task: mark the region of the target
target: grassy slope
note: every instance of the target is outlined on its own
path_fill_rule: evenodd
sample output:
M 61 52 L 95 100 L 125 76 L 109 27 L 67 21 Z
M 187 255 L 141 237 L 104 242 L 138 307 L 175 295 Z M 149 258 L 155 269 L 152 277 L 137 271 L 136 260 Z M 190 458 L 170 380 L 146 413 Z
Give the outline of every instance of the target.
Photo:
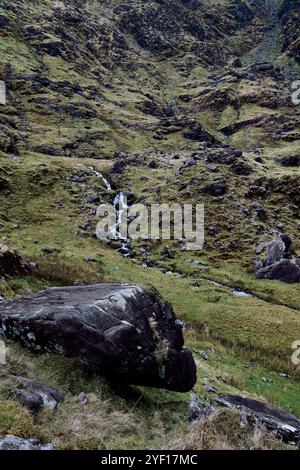
M 211 266 L 205 276 L 239 287 L 247 286 L 259 296 L 268 297 L 269 302 L 234 297 L 227 289 L 202 282 L 199 287 L 191 287 L 196 269 L 186 263 L 187 254 L 176 259 L 174 267 L 181 270 L 183 277 L 167 276 L 157 269 L 144 269 L 139 265 L 127 260 L 90 237 L 82 237 L 78 227 L 83 221 L 83 213 L 89 211 L 82 202 L 90 191 L 102 193 L 104 199 L 108 196 L 93 175 L 87 171 L 88 177 L 80 192 L 68 179 L 71 173 L 85 171 L 90 162 L 105 173 L 110 165 L 106 162 L 79 161 L 75 159 L 48 158 L 28 155 L 18 161 L 2 158 L 0 164 L 11 172 L 14 190 L 9 197 L 1 197 L 2 216 L 6 219 L 1 228 L 1 240 L 19 251 L 28 259 L 39 259 L 40 271 L 33 277 L 9 280 L 3 288 L 8 295 L 20 295 L 29 289 L 38 290 L 50 285 L 69 283 L 80 277 L 92 283 L 107 280 L 148 283 L 155 285 L 166 299 L 172 303 L 178 316 L 192 324 L 192 329 L 187 332 L 186 342 L 194 351 L 205 350 L 211 356 L 208 363 L 196 355 L 199 372 L 198 384 L 195 389 L 200 396 L 207 396 L 202 384 L 209 382 L 219 392 L 246 393 L 272 402 L 300 416 L 298 393 L 299 384 L 296 377 L 284 378 L 278 375 L 278 371 L 294 373 L 290 358 L 292 341 L 300 336 L 300 313 L 292 309 L 300 308 L 299 287 L 292 287 L 294 296 L 290 297 L 291 287 L 283 284 L 253 280 L 238 263 L 229 269 Z M 160 447 L 173 439 L 173 432 L 186 434 L 186 396 L 157 390 L 131 388 L 126 397 L 119 398 L 125 391 L 114 391 L 104 379 L 94 376 L 90 377 L 84 369 L 72 361 L 50 356 L 35 357 L 27 351 L 10 343 L 12 354 L 11 369 L 32 376 L 67 391 L 67 398 L 53 417 L 43 412 L 35 420 L 34 433 L 45 440 L 52 440 L 58 447 L 83 448 Z M 91 393 L 91 403 L 83 410 L 73 398 L 82 390 Z M 46 246 L 55 247 L 62 251 L 54 257 L 55 269 L 47 256 L 41 256 L 41 249 Z M 100 261 L 94 265 L 88 265 L 83 261 L 87 255 Z M 110 425 L 99 428 L 97 423 L 102 419 Z M 220 352 L 222 359 L 214 352 L 210 352 L 210 348 Z M 226 384 L 219 380 L 220 375 L 226 379 Z M 2 426 L 2 432 L 7 431 L 8 426 Z M 11 228 L 16 222 L 20 228 Z M 207 259 L 207 253 L 203 253 L 202 259 Z M 281 302 L 293 308 L 281 306 Z M 11 417 L 15 429 L 16 421 Z

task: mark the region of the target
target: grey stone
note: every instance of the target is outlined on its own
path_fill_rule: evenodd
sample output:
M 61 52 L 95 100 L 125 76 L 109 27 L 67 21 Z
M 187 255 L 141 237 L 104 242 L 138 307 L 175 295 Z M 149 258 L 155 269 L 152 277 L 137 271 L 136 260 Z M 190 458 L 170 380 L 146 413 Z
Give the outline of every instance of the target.
M 199 399 L 193 391 L 190 395 L 190 397 L 188 406 L 189 416 L 189 423 L 192 424 L 197 422 L 204 418 L 204 419 L 209 417 L 215 410 L 214 408 L 207 403 Z

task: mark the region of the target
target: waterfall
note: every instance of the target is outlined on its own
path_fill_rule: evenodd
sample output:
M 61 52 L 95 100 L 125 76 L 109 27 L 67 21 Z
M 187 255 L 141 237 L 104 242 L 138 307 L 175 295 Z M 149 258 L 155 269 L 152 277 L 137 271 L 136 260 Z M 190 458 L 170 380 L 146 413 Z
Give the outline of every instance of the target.
M 123 237 L 123 236 L 120 231 L 120 228 L 123 222 L 124 222 L 123 217 L 125 212 L 126 220 L 124 221 L 127 221 L 127 211 L 128 207 L 126 198 L 123 192 L 120 193 L 115 196 L 114 203 L 113 202 L 115 212 L 116 214 L 116 223 L 112 226 L 110 230 L 114 238 L 117 239 L 127 241 L 127 237 Z
M 127 199 L 124 193 L 120 191 L 115 197 L 113 203 L 114 209 L 116 216 L 116 222 L 109 229 L 110 234 L 111 234 L 113 239 L 123 241 L 122 248 L 124 256 L 127 257 L 129 254 L 129 250 L 130 242 L 127 237 L 127 233 L 125 238 L 121 232 L 122 223 L 127 222 L 127 209 L 128 211 Z M 93 167 L 89 167 L 97 177 L 102 180 L 107 190 L 111 192 L 112 188 L 111 183 L 99 172 Z M 124 216 L 126 217 L 124 221 Z
M 112 189 L 112 187 L 110 183 L 101 173 L 96 170 L 95 169 L 94 167 L 90 167 L 90 168 L 96 176 L 100 179 L 101 179 L 105 186 L 108 191 L 111 191 Z

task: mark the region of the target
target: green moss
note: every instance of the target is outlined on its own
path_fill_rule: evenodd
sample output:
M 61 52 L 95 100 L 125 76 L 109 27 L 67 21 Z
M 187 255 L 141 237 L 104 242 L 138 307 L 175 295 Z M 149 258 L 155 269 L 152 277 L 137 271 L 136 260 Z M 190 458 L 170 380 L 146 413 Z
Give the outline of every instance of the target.
M 20 437 L 29 437 L 33 431 L 33 422 L 32 418 L 29 413 L 22 406 L 15 402 L 10 400 L 4 400 L 0 398 L 0 436 L 2 437 L 8 434 L 16 435 Z

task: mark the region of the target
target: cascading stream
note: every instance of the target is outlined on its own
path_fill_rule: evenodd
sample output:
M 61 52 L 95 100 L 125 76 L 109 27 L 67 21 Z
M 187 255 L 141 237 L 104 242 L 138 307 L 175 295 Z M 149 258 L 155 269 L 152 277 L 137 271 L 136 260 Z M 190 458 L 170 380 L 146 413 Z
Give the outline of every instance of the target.
M 128 207 L 125 194 L 122 191 L 115 196 L 113 204 L 116 215 L 116 223 L 112 225 L 109 229 L 109 231 L 113 239 L 123 241 L 121 250 L 126 258 L 129 255 L 130 249 L 129 250 L 130 241 L 127 236 L 127 234 L 122 233 L 122 226 L 127 220 L 127 213 Z M 104 184 L 107 190 L 110 191 L 112 190 L 112 186 L 110 182 L 98 171 L 93 167 L 89 167 L 93 172 Z M 126 220 L 123 218 L 126 217 Z
M 101 174 L 103 173 L 98 172 L 95 168 L 91 166 L 90 168 L 96 176 L 100 179 L 101 179 L 105 186 L 108 191 L 111 191 L 112 189 L 111 183 Z

